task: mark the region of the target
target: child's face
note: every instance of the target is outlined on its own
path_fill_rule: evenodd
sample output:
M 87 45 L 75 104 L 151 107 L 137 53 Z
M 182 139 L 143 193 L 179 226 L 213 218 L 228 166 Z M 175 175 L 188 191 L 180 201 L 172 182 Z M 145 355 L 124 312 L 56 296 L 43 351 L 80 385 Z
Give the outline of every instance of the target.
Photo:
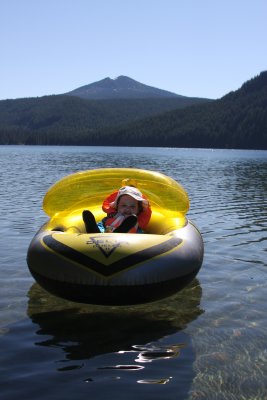
M 123 214 L 124 216 L 128 216 L 133 214 L 137 215 L 138 213 L 138 201 L 130 196 L 128 195 L 124 195 L 120 197 L 118 207 L 117 209 L 119 213 Z

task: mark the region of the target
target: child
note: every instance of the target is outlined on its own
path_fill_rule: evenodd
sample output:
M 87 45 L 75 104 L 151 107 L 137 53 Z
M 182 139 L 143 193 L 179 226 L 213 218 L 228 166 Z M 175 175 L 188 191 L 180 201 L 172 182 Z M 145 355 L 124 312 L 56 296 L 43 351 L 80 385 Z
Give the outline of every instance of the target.
M 122 233 L 142 233 L 144 228 L 146 227 L 150 219 L 152 212 L 147 199 L 139 190 L 132 186 L 125 186 L 108 196 L 104 201 L 102 207 L 103 211 L 107 213 L 107 215 L 102 221 L 97 224 L 93 215 L 89 210 L 83 210 L 83 220 L 84 221 L 87 233 L 107 232 Z

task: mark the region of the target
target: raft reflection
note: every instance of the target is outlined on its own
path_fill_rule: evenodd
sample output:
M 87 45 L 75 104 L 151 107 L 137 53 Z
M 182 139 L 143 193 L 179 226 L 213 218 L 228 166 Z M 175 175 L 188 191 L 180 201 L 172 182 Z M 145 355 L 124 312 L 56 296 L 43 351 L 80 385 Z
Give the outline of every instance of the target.
M 186 289 L 167 299 L 149 304 L 130 307 L 114 307 L 94 306 L 72 303 L 53 296 L 42 290 L 37 284 L 33 284 L 29 292 L 28 314 L 34 324 L 40 325 L 37 333 L 40 339 L 35 345 L 46 346 L 56 346 L 62 348 L 67 360 L 84 360 L 100 354 L 133 350 L 134 346 L 141 346 L 177 332 L 185 328 L 187 324 L 196 319 L 203 311 L 200 307 L 200 303 L 202 291 L 197 278 Z

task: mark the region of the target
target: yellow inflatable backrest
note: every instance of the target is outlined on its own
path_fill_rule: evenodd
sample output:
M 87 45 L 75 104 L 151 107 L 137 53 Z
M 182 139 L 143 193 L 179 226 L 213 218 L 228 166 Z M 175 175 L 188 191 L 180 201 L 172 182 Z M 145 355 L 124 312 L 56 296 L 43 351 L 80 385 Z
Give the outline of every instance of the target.
M 134 184 L 149 200 L 152 210 L 156 210 L 167 217 L 172 217 L 185 215 L 189 208 L 189 200 L 187 194 L 181 185 L 171 178 L 163 174 L 157 172 L 146 170 L 126 168 L 108 168 L 102 169 L 91 170 L 75 173 L 60 180 L 49 189 L 44 198 L 43 205 L 44 211 L 51 217 L 63 211 L 71 211 L 80 208 L 94 209 L 102 206 L 103 201 L 108 195 L 117 190 L 124 185 Z

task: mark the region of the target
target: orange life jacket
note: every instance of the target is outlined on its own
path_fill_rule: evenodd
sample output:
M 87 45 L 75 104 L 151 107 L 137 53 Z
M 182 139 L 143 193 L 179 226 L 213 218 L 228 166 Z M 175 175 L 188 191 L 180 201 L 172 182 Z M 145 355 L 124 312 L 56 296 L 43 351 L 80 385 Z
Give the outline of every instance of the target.
M 113 232 L 116 228 L 120 226 L 121 224 L 125 219 L 126 218 L 122 215 L 117 213 L 112 213 L 114 214 L 110 214 L 102 220 L 103 224 L 105 228 L 105 232 Z M 130 229 L 127 233 L 137 233 L 138 229 L 138 221 L 135 226 Z

